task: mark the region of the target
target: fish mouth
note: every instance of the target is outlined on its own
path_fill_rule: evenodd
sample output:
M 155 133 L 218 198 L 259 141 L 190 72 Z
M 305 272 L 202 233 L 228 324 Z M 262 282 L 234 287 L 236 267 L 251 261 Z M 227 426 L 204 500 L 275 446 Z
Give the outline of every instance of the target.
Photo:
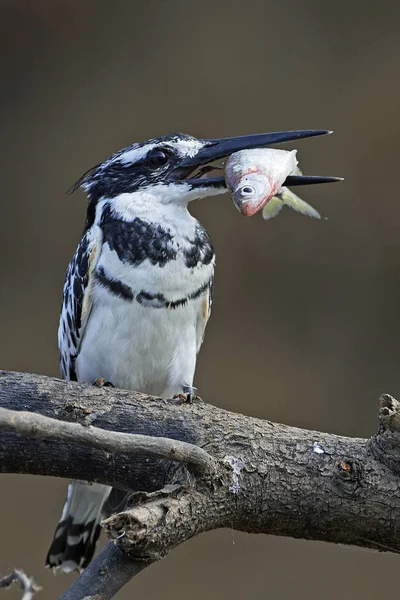
M 239 211 L 242 215 L 247 217 L 255 215 L 262 207 L 268 203 L 271 198 L 266 201 L 263 199 L 255 203 L 248 201 L 239 203 L 235 203 L 235 205 Z
M 243 216 L 249 217 L 254 215 L 263 207 L 264 203 L 265 202 L 261 201 L 254 205 L 249 204 L 251 203 L 245 203 L 241 204 L 238 208 L 240 212 Z
M 251 199 L 244 199 L 242 196 L 238 197 L 234 192 L 232 195 L 233 202 L 235 206 L 243 216 L 247 216 L 247 217 L 255 215 L 258 212 L 279 192 L 279 188 L 276 186 L 267 193 L 267 194 L 261 197 L 262 198 L 257 200 Z
M 223 166 L 211 164 L 241 150 L 259 148 L 267 146 L 300 139 L 330 134 L 331 130 L 295 130 L 291 131 L 282 131 L 225 138 L 199 140 L 204 144 L 194 156 L 183 159 L 174 169 L 170 177 L 173 181 L 189 185 L 193 188 L 205 188 L 210 187 L 226 190 L 225 178 L 221 176 L 209 176 L 214 170 L 222 170 Z M 343 179 L 336 177 L 308 176 L 288 176 L 283 185 L 289 186 L 325 183 L 340 181 Z

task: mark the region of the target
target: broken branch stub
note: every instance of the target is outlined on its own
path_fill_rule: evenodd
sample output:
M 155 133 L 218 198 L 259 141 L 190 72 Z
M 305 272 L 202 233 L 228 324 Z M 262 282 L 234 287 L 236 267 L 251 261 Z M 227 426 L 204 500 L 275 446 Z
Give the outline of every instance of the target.
M 130 496 L 129 507 L 103 521 L 102 525 L 107 536 L 134 560 L 154 562 L 164 557 L 170 550 L 199 533 L 226 526 L 232 517 L 226 497 L 233 494 L 232 486 L 236 479 L 231 467 L 222 462 L 214 477 L 206 477 L 187 480 L 187 476 L 182 469 L 180 473 L 182 483 L 173 483 L 153 493 L 137 493 Z M 180 472 L 176 472 L 175 481 Z
M 379 413 L 380 427 L 377 435 L 372 438 L 370 442 L 371 449 L 375 458 L 390 469 L 394 473 L 400 476 L 400 402 L 389 394 L 385 393 L 379 397 Z

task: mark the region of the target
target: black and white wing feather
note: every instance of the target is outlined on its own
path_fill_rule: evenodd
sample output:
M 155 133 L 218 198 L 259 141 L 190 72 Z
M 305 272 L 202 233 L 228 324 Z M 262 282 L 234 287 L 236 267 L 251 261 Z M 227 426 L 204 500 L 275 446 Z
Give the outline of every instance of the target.
M 75 364 L 86 325 L 92 306 L 92 299 L 91 295 L 93 283 L 93 273 L 101 252 L 102 242 L 102 232 L 98 226 L 92 226 L 84 235 L 66 272 L 64 287 L 63 301 L 58 334 L 58 341 L 60 353 L 60 362 L 62 375 L 66 379 L 76 381 L 77 377 Z
M 204 339 L 206 327 L 211 314 L 212 300 L 214 278 L 213 276 L 210 280 L 203 298 L 198 316 L 197 317 L 196 333 L 197 343 L 197 354 L 200 350 L 201 346 Z

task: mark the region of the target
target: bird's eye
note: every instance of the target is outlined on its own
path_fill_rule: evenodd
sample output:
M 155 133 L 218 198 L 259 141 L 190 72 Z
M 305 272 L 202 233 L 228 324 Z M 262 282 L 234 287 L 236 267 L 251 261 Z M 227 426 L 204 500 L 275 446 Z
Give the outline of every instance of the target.
M 164 165 L 168 162 L 169 156 L 167 152 L 165 150 L 154 148 L 148 153 L 147 158 L 148 163 L 153 167 L 159 167 Z

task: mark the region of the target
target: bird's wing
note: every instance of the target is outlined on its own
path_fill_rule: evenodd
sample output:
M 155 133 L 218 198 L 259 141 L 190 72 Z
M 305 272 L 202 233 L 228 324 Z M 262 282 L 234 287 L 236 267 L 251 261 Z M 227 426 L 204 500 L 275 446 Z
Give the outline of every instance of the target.
M 206 326 L 211 313 L 212 301 L 213 288 L 214 282 L 214 277 L 212 276 L 206 290 L 206 293 L 203 295 L 199 313 L 197 319 L 197 353 L 198 353 L 202 344 L 204 338 Z
M 64 287 L 63 301 L 58 334 L 58 340 L 60 355 L 61 372 L 64 378 L 70 380 L 77 380 L 75 368 L 75 363 L 80 347 L 85 328 L 92 306 L 92 299 L 93 273 L 101 252 L 102 244 L 102 233 L 99 227 L 93 226 L 84 235 L 66 272 Z

